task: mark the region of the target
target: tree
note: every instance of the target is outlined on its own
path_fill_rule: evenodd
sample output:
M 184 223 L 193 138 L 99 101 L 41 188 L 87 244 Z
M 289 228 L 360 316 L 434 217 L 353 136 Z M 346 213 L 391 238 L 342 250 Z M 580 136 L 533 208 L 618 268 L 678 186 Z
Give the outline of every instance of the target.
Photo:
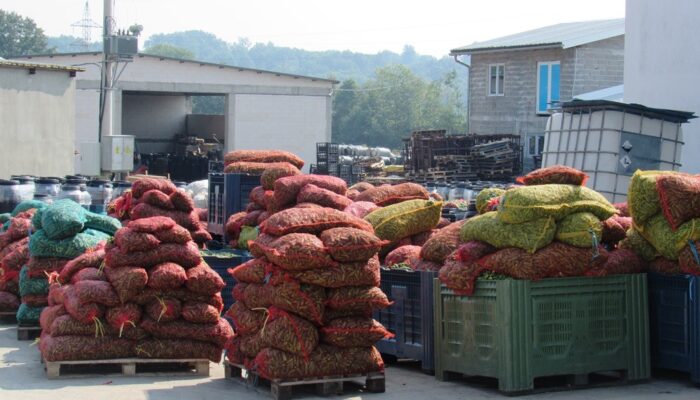
M 144 50 L 144 53 L 148 54 L 161 56 L 174 58 L 191 60 L 195 59 L 194 53 L 189 50 L 169 44 L 162 43 L 164 44 L 159 44 L 149 47 Z
M 6 58 L 16 56 L 49 52 L 47 45 L 47 38 L 42 29 L 37 27 L 36 23 L 31 19 L 27 17 L 23 17 L 16 13 L 0 10 L 0 57 Z

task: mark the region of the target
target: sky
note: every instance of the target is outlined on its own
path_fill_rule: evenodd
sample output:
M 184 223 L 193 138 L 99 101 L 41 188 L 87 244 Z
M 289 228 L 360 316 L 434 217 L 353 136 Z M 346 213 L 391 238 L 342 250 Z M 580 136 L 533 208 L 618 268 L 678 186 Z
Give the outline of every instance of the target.
M 252 43 L 260 42 L 309 50 L 347 50 L 372 54 L 386 50 L 400 53 L 406 44 L 413 46 L 418 53 L 439 57 L 447 55 L 450 49 L 531 29 L 559 23 L 624 17 L 625 0 L 452 0 L 370 0 L 337 1 L 332 0 L 115 0 L 116 27 L 125 28 L 136 22 L 144 26 L 142 44 L 150 35 L 190 30 L 207 31 L 228 42 L 236 42 L 240 38 L 248 38 Z M 81 30 L 70 26 L 82 18 L 86 0 L 0 0 L 0 9 L 12 11 L 31 18 L 51 37 L 63 34 L 81 36 Z M 103 0 L 88 0 L 92 19 L 102 25 Z M 92 40 L 99 40 L 101 30 L 92 30 Z

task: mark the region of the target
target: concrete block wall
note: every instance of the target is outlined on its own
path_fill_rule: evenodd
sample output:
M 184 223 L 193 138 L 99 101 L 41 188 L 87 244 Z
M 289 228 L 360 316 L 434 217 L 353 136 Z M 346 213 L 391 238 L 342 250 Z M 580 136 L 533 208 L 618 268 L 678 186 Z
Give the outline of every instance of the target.
M 573 51 L 573 55 L 575 62 L 575 76 L 573 84 L 573 95 L 581 94 L 613 86 L 623 84 L 624 68 L 624 36 L 618 36 L 613 38 L 591 43 L 567 50 L 569 52 Z

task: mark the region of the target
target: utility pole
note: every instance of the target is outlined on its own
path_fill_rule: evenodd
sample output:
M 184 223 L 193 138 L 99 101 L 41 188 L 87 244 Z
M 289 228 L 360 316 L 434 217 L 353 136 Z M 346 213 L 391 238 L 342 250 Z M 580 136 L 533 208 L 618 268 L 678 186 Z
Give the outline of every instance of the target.
M 103 43 L 102 91 L 103 95 L 102 117 L 100 122 L 101 130 L 101 137 L 110 136 L 114 135 L 114 120 L 113 116 L 114 108 L 114 68 L 115 64 L 114 55 L 110 53 L 109 44 L 110 38 L 113 34 L 115 21 L 113 15 L 114 0 L 104 0 Z

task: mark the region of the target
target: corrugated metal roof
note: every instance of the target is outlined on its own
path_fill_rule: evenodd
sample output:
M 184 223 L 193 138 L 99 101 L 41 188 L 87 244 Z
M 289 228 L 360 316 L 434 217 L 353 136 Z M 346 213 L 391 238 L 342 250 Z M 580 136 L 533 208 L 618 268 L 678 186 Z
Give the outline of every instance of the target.
M 624 85 L 617 85 L 610 87 L 606 88 L 581 94 L 573 96 L 574 99 L 579 100 L 607 100 L 619 102 L 622 102 L 624 97 Z
M 604 20 L 564 23 L 540 28 L 482 42 L 476 43 L 451 50 L 451 55 L 466 54 L 487 51 L 509 50 L 516 48 L 541 47 L 557 47 L 565 49 L 614 37 L 624 35 L 625 29 L 624 19 L 615 19 L 613 20 Z
M 84 68 L 51 64 L 39 63 L 34 63 L 21 61 L 0 59 L 0 67 L 15 68 L 39 69 L 48 70 L 60 71 L 77 72 L 85 71 Z

